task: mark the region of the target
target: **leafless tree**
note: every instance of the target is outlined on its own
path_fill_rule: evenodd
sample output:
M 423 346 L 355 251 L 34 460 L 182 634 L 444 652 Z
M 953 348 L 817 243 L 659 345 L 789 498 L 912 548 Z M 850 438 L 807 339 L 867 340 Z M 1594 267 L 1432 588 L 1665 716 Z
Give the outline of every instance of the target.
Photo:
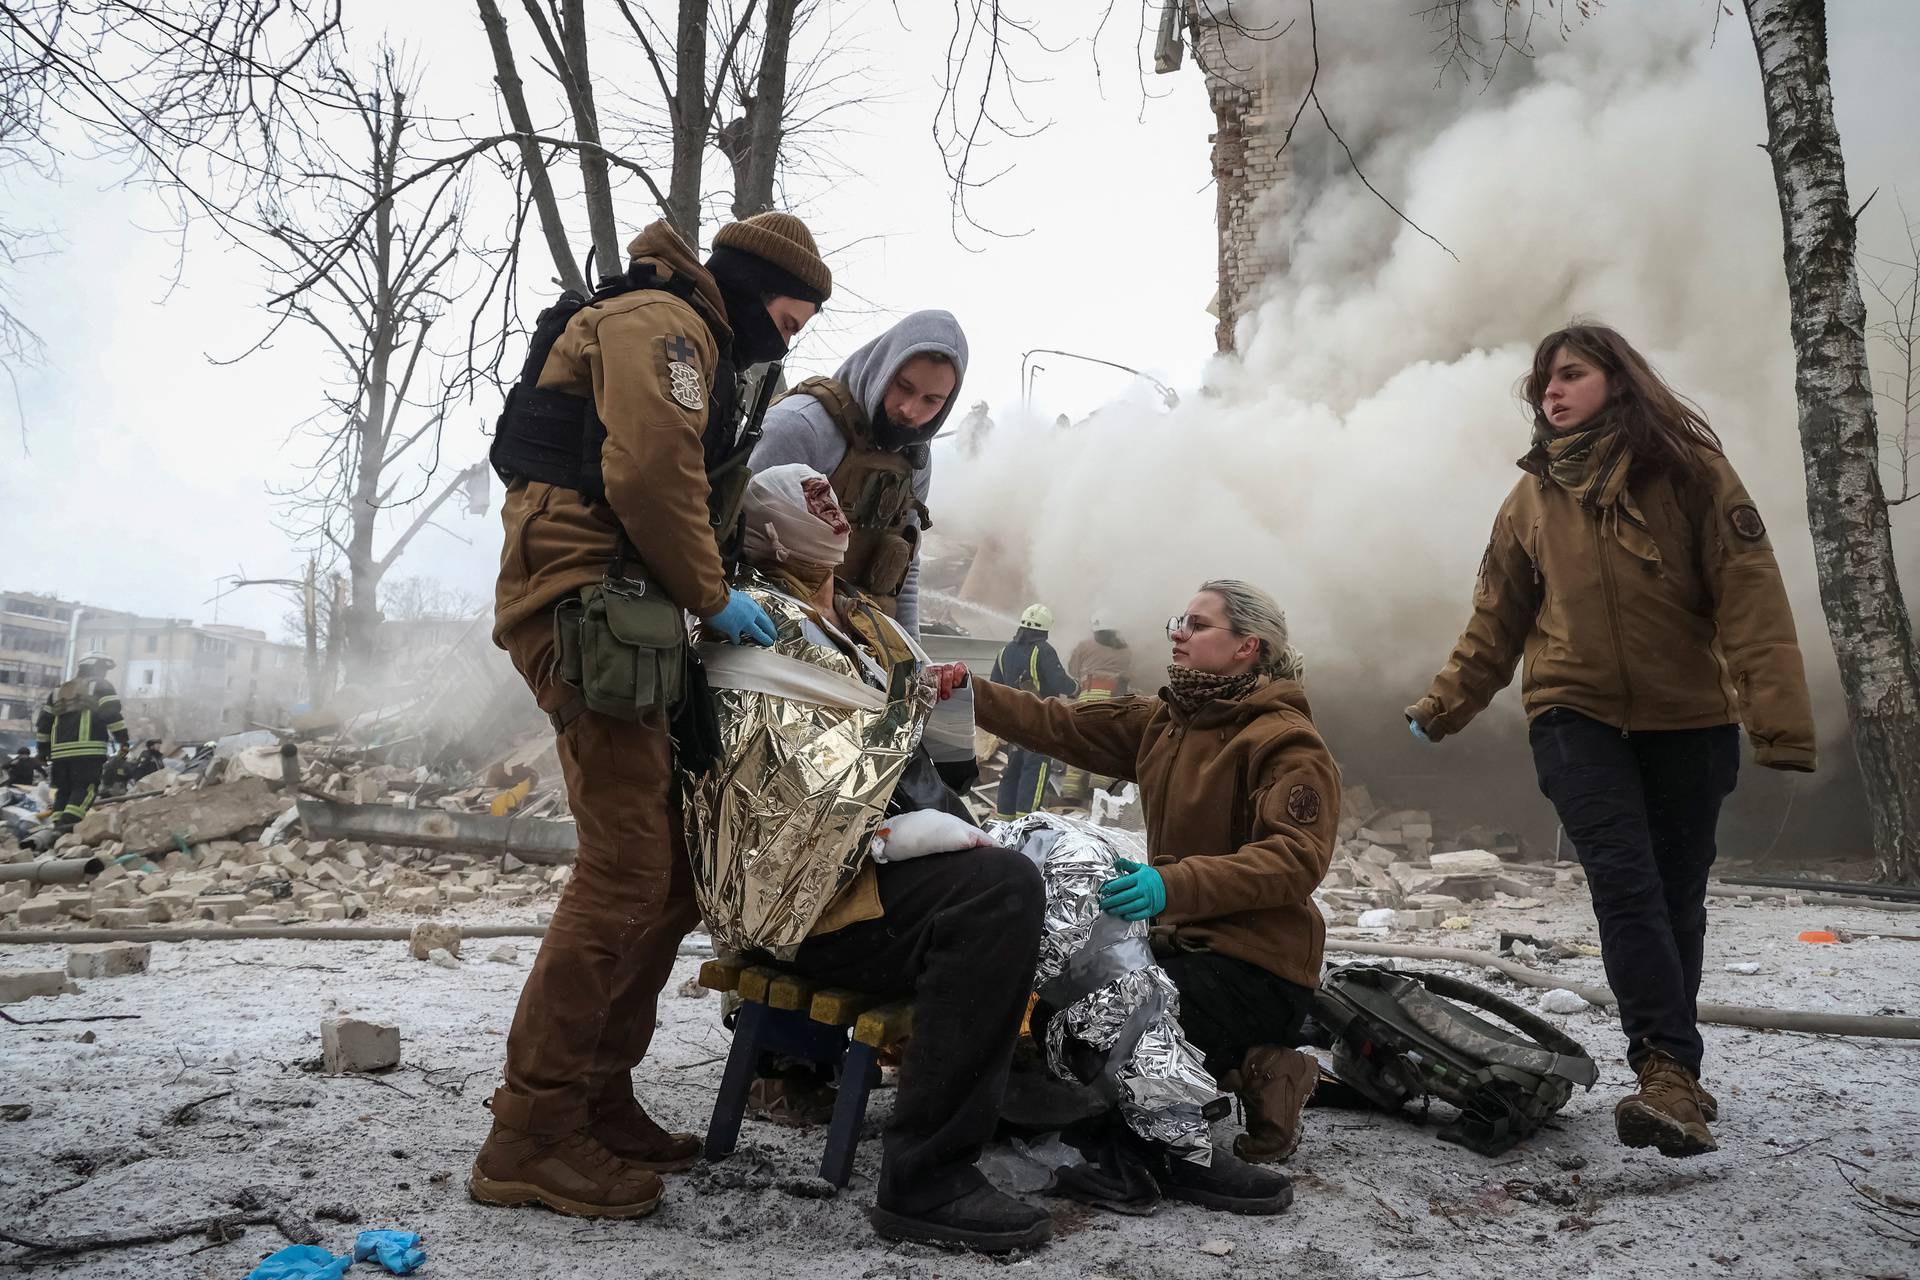
M 60 158 L 88 149 L 120 161 L 127 178 L 152 183 L 184 218 L 204 213 L 232 229 L 246 223 L 255 196 L 279 178 L 280 139 L 312 128 L 314 107 L 307 90 L 309 73 L 337 48 L 341 0 L 0 0 L 0 174 L 12 180 L 58 178 Z M 40 352 L 33 319 L 22 313 L 5 288 L 8 269 L 56 244 L 47 231 L 7 216 L 0 218 L 0 357 L 9 375 Z
M 349 597 L 339 624 L 339 647 L 349 678 L 360 679 L 373 658 L 380 584 L 397 559 L 449 499 L 479 476 L 479 463 L 446 475 L 440 461 L 440 438 L 451 402 L 432 338 L 467 284 L 458 277 L 459 233 L 468 198 L 465 177 L 456 167 L 441 170 L 435 181 L 399 191 L 418 121 L 412 78 L 388 50 L 365 85 L 343 68 L 329 74 L 353 127 L 350 148 L 312 147 L 305 161 L 305 194 L 296 208 L 288 197 L 261 217 L 280 255 L 280 280 L 313 277 L 313 284 L 276 304 L 282 318 L 302 322 L 321 334 L 337 368 L 324 408 L 300 429 L 318 448 L 298 483 L 279 492 L 290 531 L 305 550 L 319 549 L 344 568 Z M 382 548 L 376 545 L 382 515 L 398 512 L 406 524 Z M 363 208 L 372 218 L 332 261 L 325 260 Z
M 1894 558 L 1887 499 L 1881 480 L 1882 449 L 1867 352 L 1868 329 L 1857 255 L 1857 211 L 1851 207 L 1829 71 L 1824 0 L 1744 0 L 1759 62 L 1768 127 L 1768 142 L 1781 212 L 1807 500 L 1821 599 L 1838 664 L 1882 877 L 1920 883 L 1920 661 Z
M 491 602 L 485 598 L 435 579 L 416 575 L 395 578 L 384 583 L 380 599 L 383 616 L 390 621 L 470 620 L 489 608 Z
M 1886 313 L 1870 326 L 1870 335 L 1887 349 L 1891 366 L 1874 392 L 1888 408 L 1895 424 L 1883 443 L 1883 460 L 1893 473 L 1893 494 L 1885 499 L 1888 507 L 1900 506 L 1920 495 L 1913 473 L 1916 417 L 1920 417 L 1920 223 L 1909 219 L 1902 201 L 1896 199 L 1904 242 L 1899 259 L 1871 255 L 1862 274 L 1881 301 Z

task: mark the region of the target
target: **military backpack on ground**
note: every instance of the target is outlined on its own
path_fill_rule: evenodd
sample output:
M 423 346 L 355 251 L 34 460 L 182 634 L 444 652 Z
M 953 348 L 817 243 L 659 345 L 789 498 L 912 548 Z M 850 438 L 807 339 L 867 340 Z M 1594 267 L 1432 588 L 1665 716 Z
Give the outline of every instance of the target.
M 1330 969 L 1315 996 L 1314 1019 L 1332 1035 L 1335 1076 L 1370 1102 L 1392 1112 L 1418 1100 L 1424 1109 L 1435 1096 L 1459 1109 L 1459 1117 L 1438 1136 L 1488 1156 L 1500 1154 L 1536 1131 L 1569 1100 L 1574 1085 L 1591 1088 L 1597 1079 L 1596 1066 L 1581 1045 L 1546 1020 L 1473 984 L 1443 975 L 1356 964 Z

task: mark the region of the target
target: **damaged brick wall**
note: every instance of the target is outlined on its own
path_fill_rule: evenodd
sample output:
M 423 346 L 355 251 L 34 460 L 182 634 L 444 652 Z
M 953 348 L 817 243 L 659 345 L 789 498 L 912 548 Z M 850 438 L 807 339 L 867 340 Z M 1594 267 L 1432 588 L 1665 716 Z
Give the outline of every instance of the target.
M 1286 80 L 1277 64 L 1281 42 L 1250 32 L 1228 17 L 1232 11 L 1187 0 L 1188 42 L 1203 73 L 1217 126 L 1211 138 L 1217 195 L 1218 289 L 1215 302 L 1217 350 L 1234 351 L 1236 323 L 1253 305 L 1263 281 L 1288 266 L 1288 248 L 1270 229 L 1284 210 L 1292 156 L 1277 154 L 1297 100 L 1277 87 Z

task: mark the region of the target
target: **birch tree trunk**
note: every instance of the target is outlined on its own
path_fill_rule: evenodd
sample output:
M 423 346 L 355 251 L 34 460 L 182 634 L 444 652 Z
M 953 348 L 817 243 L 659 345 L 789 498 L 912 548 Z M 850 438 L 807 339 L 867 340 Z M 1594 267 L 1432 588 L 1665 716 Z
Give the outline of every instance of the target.
M 1898 581 L 1879 469 L 1879 440 L 1867 358 L 1865 309 L 1856 270 L 1856 234 L 1832 100 L 1824 0 L 1744 0 L 1762 73 L 1771 157 L 1783 222 L 1785 267 L 1797 366 L 1796 388 L 1810 520 L 1821 600 L 1835 651 L 1883 879 L 1920 883 L 1920 674 L 1910 617 Z

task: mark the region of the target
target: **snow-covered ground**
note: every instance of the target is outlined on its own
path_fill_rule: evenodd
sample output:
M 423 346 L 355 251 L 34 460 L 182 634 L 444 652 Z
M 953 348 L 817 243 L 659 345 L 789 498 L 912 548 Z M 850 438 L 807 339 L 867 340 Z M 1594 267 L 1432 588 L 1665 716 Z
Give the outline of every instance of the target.
M 1920 1272 L 1920 1249 L 1875 1215 L 1859 1186 L 1920 1200 L 1920 1041 L 1851 1040 L 1708 1027 L 1708 1082 L 1721 1099 L 1720 1153 L 1678 1163 L 1616 1145 L 1609 1108 L 1630 1081 L 1614 1022 L 1596 1009 L 1562 1019 L 1602 1065 L 1601 1086 L 1573 1101 L 1554 1128 L 1493 1161 L 1449 1145 L 1407 1118 L 1315 1109 L 1291 1173 L 1298 1199 L 1280 1218 L 1248 1220 L 1171 1204 L 1149 1219 L 1124 1218 L 1051 1200 L 1057 1236 L 1050 1248 L 1001 1262 L 878 1241 L 866 1223 L 879 1144 L 863 1142 L 853 1186 L 833 1198 L 816 1198 L 821 1131 L 796 1133 L 749 1121 L 734 1157 L 672 1178 L 661 1210 L 638 1223 L 598 1223 L 473 1205 L 462 1189 L 533 941 L 509 964 L 485 959 L 500 943 L 474 940 L 456 971 L 408 959 L 405 943 L 204 942 L 155 945 L 149 974 L 84 982 L 84 993 L 11 1006 L 18 1019 L 133 1013 L 139 1020 L 0 1027 L 0 1103 L 30 1106 L 30 1117 L 0 1124 L 0 1232 L 46 1237 L 139 1230 L 207 1216 L 244 1197 L 312 1219 L 336 1253 L 364 1226 L 391 1226 L 424 1233 L 431 1275 L 480 1280 L 552 1277 L 933 1278 L 999 1274 L 1084 1278 L 1568 1276 L 1907 1276 Z M 1714 902 L 1704 1000 L 1836 1012 L 1920 1014 L 1920 942 L 1883 938 L 1822 947 L 1795 941 L 1806 927 L 1920 934 L 1920 913 Z M 715 998 L 676 995 L 699 961 L 682 959 L 664 999 L 655 1052 L 642 1070 L 646 1103 L 668 1125 L 703 1129 L 728 1043 Z M 270 1225 L 225 1245 L 191 1237 L 42 1264 L 43 1275 L 97 1277 L 239 1277 L 283 1241 Z M 320 1020 L 344 1012 L 401 1025 L 405 1065 L 382 1078 L 331 1078 L 301 1069 L 318 1055 Z M 1491 950 L 1501 929 L 1593 941 L 1593 919 L 1581 899 L 1534 908 L 1481 907 L 1470 931 L 1422 934 L 1418 940 Z M 1003 1147 L 989 1154 L 995 1176 L 1024 1189 L 1040 1171 Z M 59 966 L 58 946 L 4 946 L 0 967 Z M 1603 982 L 1597 959 L 1555 966 L 1572 981 Z M 350 1226 L 315 1213 L 329 1207 L 360 1215 Z M 883 1090 L 869 1112 L 875 1132 L 890 1103 Z M 168 1117 L 184 1104 L 208 1098 L 178 1123 Z

